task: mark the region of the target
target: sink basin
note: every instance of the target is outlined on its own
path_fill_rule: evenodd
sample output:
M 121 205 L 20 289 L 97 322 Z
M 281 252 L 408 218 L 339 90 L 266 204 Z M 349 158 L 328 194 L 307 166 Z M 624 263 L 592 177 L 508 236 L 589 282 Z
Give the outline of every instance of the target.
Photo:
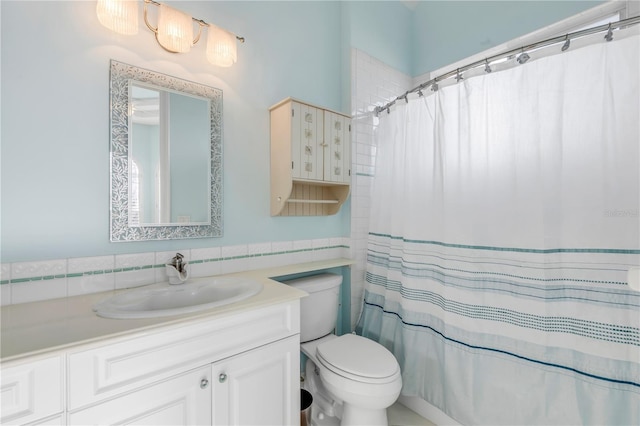
M 118 294 L 95 304 L 93 308 L 97 315 L 102 317 L 123 319 L 140 318 L 152 318 L 197 312 L 233 303 L 250 297 L 260 292 L 264 286 L 259 282 L 242 278 L 229 277 L 225 278 L 203 279 L 180 285 L 158 284 L 131 290 Z

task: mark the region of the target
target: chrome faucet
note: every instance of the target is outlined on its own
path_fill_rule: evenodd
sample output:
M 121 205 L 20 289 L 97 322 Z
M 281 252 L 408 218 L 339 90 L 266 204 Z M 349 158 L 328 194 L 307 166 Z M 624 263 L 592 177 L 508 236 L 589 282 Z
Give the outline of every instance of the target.
M 170 263 L 169 264 L 175 267 L 178 272 L 179 273 L 183 273 L 185 269 L 185 263 L 183 260 L 184 256 L 180 253 L 176 253 L 176 255 L 172 258 Z
M 187 261 L 184 260 L 184 256 L 180 253 L 176 253 L 176 255 L 165 266 L 165 270 L 167 275 L 169 279 L 169 284 L 182 284 L 187 280 L 189 276 L 189 272 L 187 268 Z

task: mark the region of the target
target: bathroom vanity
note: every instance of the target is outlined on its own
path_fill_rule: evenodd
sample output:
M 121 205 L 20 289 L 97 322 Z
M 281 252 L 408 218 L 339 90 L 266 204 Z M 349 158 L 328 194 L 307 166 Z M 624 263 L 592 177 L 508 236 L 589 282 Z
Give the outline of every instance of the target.
M 148 424 L 201 424 L 224 425 L 260 424 L 299 424 L 299 366 L 300 300 L 306 293 L 268 278 L 344 266 L 353 263 L 346 258 L 243 273 L 232 275 L 260 281 L 264 287 L 260 293 L 245 300 L 199 313 L 175 317 L 121 320 L 100 318 L 91 310 L 93 305 L 113 292 L 2 307 L 2 424 L 67 424 L 74 425 L 127 423 Z

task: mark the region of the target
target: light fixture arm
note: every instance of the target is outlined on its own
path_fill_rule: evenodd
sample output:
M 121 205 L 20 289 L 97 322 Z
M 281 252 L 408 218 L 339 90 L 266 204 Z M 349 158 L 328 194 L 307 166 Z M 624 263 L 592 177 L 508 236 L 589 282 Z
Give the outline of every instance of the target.
M 148 20 L 148 13 L 147 4 L 151 3 L 157 6 L 160 4 L 152 0 L 144 0 L 144 4 L 143 13 L 144 21 L 147 27 L 153 32 L 157 35 L 158 29 L 159 28 L 155 27 L 151 26 L 151 25 Z
M 147 5 L 152 4 L 159 7 L 161 4 L 153 0 L 143 0 L 144 2 L 143 15 L 145 24 L 155 35 L 157 41 L 158 33 L 158 28 L 153 26 L 149 23 L 148 16 L 148 10 Z M 198 24 L 198 32 L 194 39 L 192 43 L 194 45 L 200 40 L 202 33 L 202 28 L 209 25 L 206 21 L 192 17 L 192 20 Z M 242 43 L 245 43 L 245 38 L 237 35 L 235 35 L 236 39 Z M 177 53 L 167 49 L 159 43 L 164 49 L 170 52 Z

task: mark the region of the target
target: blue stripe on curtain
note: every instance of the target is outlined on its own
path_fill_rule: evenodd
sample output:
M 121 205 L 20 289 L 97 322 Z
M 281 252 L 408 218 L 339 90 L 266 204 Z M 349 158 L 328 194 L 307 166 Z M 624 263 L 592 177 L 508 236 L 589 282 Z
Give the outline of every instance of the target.
M 637 262 L 640 250 L 600 250 L 596 251 L 507 249 L 492 246 L 486 254 L 478 255 L 476 246 L 404 239 L 372 233 L 369 244 L 363 312 L 357 328 L 358 332 L 387 346 L 398 359 L 403 372 L 404 394 L 421 396 L 431 401 L 465 424 L 477 423 L 485 415 L 497 424 L 573 424 L 577 423 L 633 424 L 640 416 L 640 313 L 640 294 L 629 289 L 623 279 L 629 267 Z M 491 371 L 504 381 L 506 375 L 518 378 L 516 390 L 502 385 L 493 390 Z M 463 410 L 449 402 L 445 396 L 450 392 L 469 405 Z M 482 398 L 488 406 L 473 407 L 476 392 L 493 394 Z M 514 414 L 513 407 L 537 411 L 524 417 Z M 552 268 L 544 268 L 550 254 L 556 257 Z M 602 403 L 581 405 L 576 401 L 593 401 L 597 396 Z M 541 401 L 535 391 L 551 396 Z M 605 347 L 602 351 L 589 351 L 590 347 Z M 517 332 L 504 333 L 504 327 L 510 327 Z M 553 343 L 547 342 L 548 336 L 557 336 Z M 582 279 L 585 273 L 594 279 Z M 526 301 L 536 301 L 532 307 Z M 490 294 L 502 297 L 495 300 Z
M 404 320 L 400 314 L 393 312 L 384 310 L 383 306 L 366 300 L 376 298 L 368 293 L 365 298 L 365 303 L 368 307 L 377 308 L 385 314 L 396 316 L 403 324 L 408 326 L 425 328 L 437 334 L 444 339 L 473 349 L 479 349 L 503 354 L 534 363 L 566 370 L 588 377 L 613 383 L 623 384 L 638 387 L 640 387 L 640 383 L 636 382 L 595 375 L 575 368 L 526 357 L 518 354 L 494 348 L 478 346 L 474 346 L 461 341 L 450 338 L 437 330 L 425 324 L 410 323 Z
M 391 113 L 381 115 L 375 134 L 377 149 L 371 201 L 364 303 L 356 331 L 390 348 L 402 368 L 403 394 L 422 398 L 463 424 L 629 424 L 640 425 L 640 293 L 628 286 L 628 271 L 640 265 L 640 31 L 636 27 L 619 31 L 611 43 L 593 35 L 592 44 L 558 54 L 534 59 L 503 71 L 468 78 L 434 92 L 396 104 Z

